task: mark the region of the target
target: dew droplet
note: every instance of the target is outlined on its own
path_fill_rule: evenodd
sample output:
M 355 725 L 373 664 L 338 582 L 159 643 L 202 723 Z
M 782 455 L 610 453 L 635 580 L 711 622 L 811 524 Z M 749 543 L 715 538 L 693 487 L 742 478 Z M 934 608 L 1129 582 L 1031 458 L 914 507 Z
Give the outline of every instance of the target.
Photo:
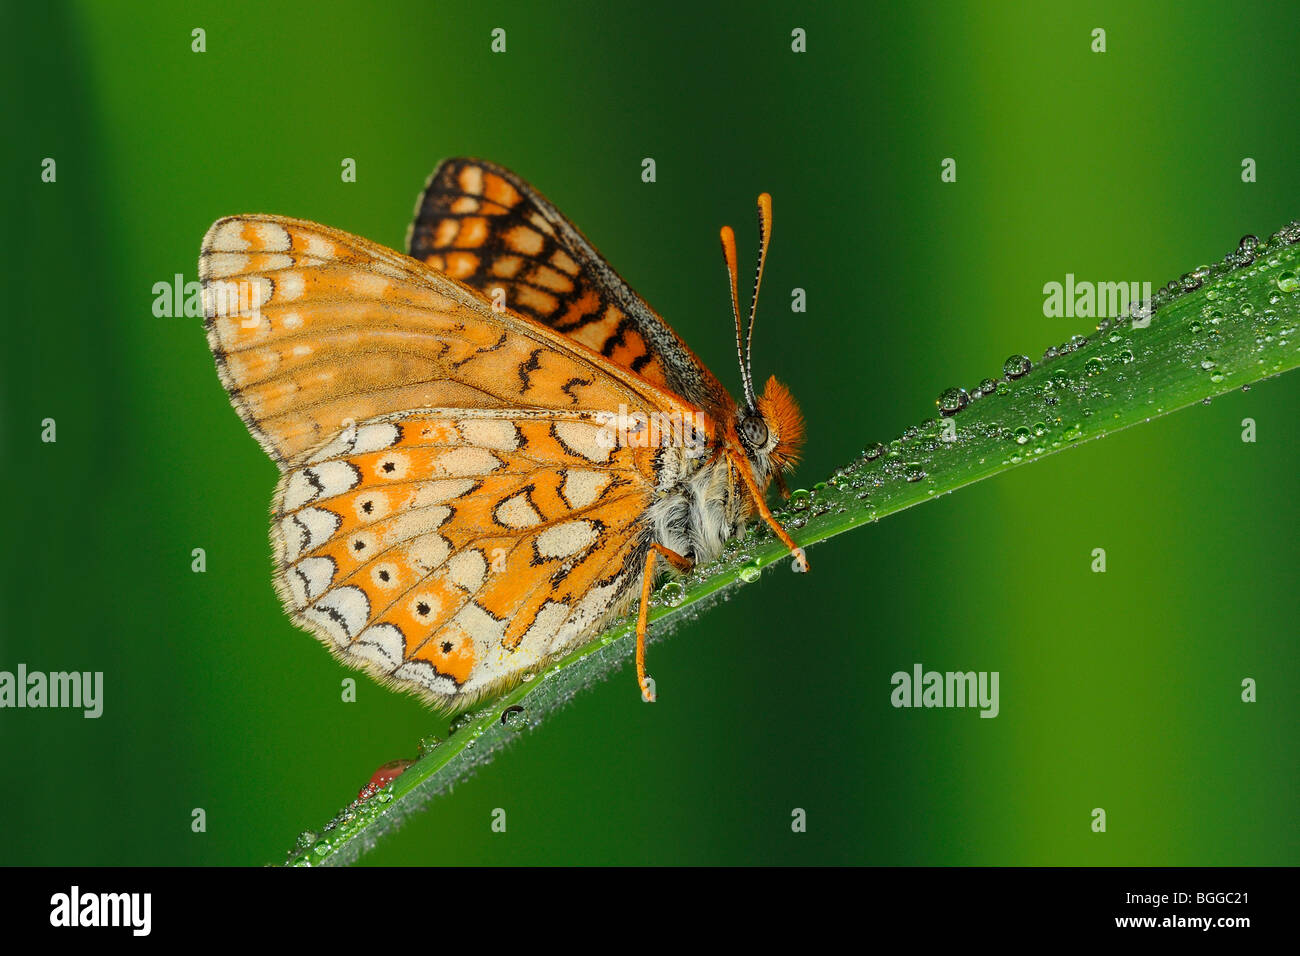
M 752 583 L 758 580 L 761 574 L 759 567 L 755 563 L 751 563 L 744 565 L 739 569 L 738 574 L 740 580 L 745 583 Z
M 686 589 L 679 581 L 668 581 L 660 590 L 660 597 L 663 603 L 670 607 L 678 607 L 684 602 L 686 595 Z
M 1019 378 L 1028 373 L 1032 369 L 1032 364 L 1026 356 L 1018 354 L 1007 357 L 1003 367 L 1003 373 L 1006 377 L 1014 379 Z
M 453 736 L 473 719 L 473 714 L 467 711 L 454 717 L 449 724 L 449 735 Z
M 965 389 L 958 387 L 950 387 L 941 393 L 936 403 L 942 415 L 949 416 L 956 414 L 970 403 L 970 398 Z

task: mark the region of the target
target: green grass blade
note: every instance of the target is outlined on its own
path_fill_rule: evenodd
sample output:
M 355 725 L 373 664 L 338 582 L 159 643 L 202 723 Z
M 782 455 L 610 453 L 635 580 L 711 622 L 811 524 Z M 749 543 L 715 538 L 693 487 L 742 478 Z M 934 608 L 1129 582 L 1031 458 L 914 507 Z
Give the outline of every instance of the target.
M 1262 245 L 1248 243 L 1214 267 L 1202 267 L 1154 296 L 1155 309 L 1146 328 L 1128 318 L 1103 323 L 1086 337 L 1079 336 L 1020 376 L 1014 360 L 990 378 L 985 390 L 949 391 L 940 399 L 954 414 L 923 421 L 889 443 L 876 445 L 811 491 L 797 491 L 779 518 L 803 548 L 982 479 L 1292 369 L 1300 362 L 1300 223 L 1293 223 Z M 432 797 L 458 781 L 586 687 L 632 660 L 632 620 L 626 618 L 562 661 L 487 706 L 457 718 L 448 740 L 424 748 L 421 758 L 385 789 L 344 809 L 319 833 L 305 832 L 286 862 L 292 865 L 346 864 L 355 860 Z M 725 590 L 752 582 L 771 564 L 790 565 L 787 553 L 765 528 L 756 527 L 714 563 L 660 588 L 652 601 L 652 635 L 661 640 L 676 623 L 694 617 Z

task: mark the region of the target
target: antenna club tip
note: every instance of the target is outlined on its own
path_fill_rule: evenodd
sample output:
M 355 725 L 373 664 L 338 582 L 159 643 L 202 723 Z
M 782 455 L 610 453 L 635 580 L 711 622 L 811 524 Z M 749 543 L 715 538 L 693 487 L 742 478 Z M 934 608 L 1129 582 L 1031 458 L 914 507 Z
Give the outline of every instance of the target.
M 723 226 L 720 231 L 721 244 L 723 248 L 724 256 L 729 272 L 734 272 L 737 259 L 737 255 L 735 238 L 733 229 L 728 226 Z

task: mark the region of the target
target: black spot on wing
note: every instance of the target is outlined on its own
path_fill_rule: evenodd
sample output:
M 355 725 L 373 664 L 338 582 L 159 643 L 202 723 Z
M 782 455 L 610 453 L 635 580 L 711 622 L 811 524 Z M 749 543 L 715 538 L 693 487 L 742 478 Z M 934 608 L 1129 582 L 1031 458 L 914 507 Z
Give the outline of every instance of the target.
M 311 540 L 310 529 L 301 521 L 297 515 L 292 516 L 293 523 L 298 530 L 299 536 L 299 544 L 296 553 L 302 555 L 306 550 Z
M 495 351 L 503 347 L 508 339 L 508 333 L 503 332 L 500 338 L 496 344 L 477 349 L 472 353 L 464 358 L 452 364 L 452 368 L 458 368 L 462 366 L 478 356 L 485 353 Z M 444 343 L 444 352 L 449 350 L 450 346 Z
M 325 491 L 324 486 L 314 468 L 305 468 L 302 473 L 315 492 L 309 500 L 314 501 Z
M 579 386 L 588 386 L 592 385 L 592 380 L 574 377 L 569 380 L 561 387 L 561 391 L 569 397 L 573 405 L 577 405 L 579 398 L 573 389 Z
M 618 347 L 626 344 L 625 339 L 626 332 L 630 329 L 635 330 L 635 323 L 626 317 L 617 324 L 614 332 L 604 341 L 600 353 L 606 357 L 611 357 Z
M 520 394 L 527 391 L 531 387 L 530 374 L 540 368 L 539 357 L 544 350 L 539 348 L 532 351 L 527 361 L 519 365 L 517 371 L 521 384 Z

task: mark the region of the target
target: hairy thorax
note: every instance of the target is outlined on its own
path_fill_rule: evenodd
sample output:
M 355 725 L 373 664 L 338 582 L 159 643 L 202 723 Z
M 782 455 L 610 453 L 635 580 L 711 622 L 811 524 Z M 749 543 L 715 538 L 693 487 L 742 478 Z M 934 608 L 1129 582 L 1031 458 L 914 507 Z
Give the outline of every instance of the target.
M 725 454 L 700 453 L 698 449 L 669 446 L 661 450 L 658 463 L 660 467 L 655 499 L 649 510 L 651 540 L 699 564 L 706 563 L 717 557 L 728 540 L 741 534 L 754 509 L 743 483 L 735 473 Z M 761 487 L 766 484 L 766 475 L 755 475 Z

